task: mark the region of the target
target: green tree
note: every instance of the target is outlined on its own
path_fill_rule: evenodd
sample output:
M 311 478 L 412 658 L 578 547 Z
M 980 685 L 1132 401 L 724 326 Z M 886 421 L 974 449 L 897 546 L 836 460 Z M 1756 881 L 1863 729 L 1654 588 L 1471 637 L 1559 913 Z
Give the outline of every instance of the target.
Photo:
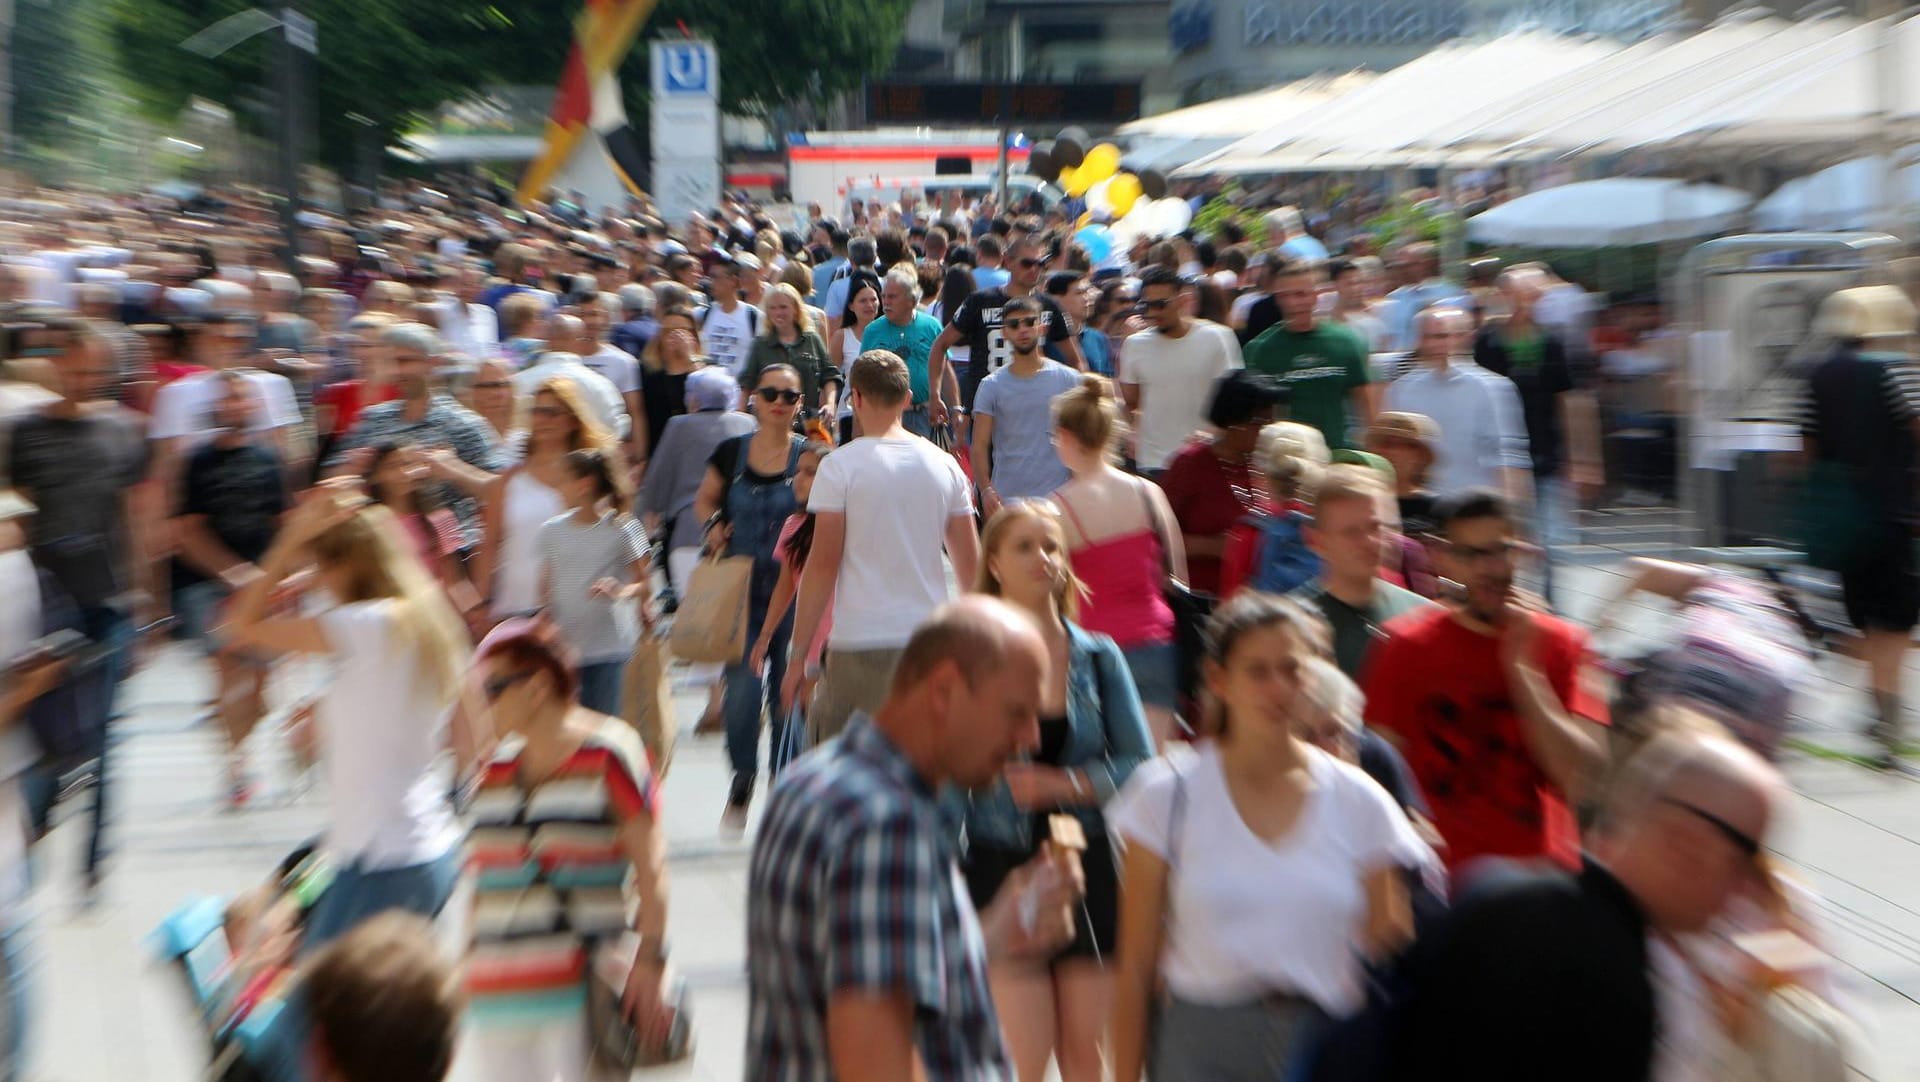
M 294 5 L 318 23 L 320 47 L 314 81 L 314 113 L 320 159 L 338 168 L 352 167 L 369 138 L 389 142 L 438 106 L 494 84 L 555 84 L 571 43 L 578 0 L 300 0 Z M 737 0 L 664 0 L 642 32 L 642 41 L 681 24 L 714 40 L 720 52 L 723 106 L 734 113 L 761 114 L 783 103 L 826 100 L 888 67 L 899 44 L 911 0 L 782 0 L 778 3 L 741 3 Z M 264 122 L 272 34 L 264 34 L 211 61 L 186 52 L 178 44 L 221 18 L 255 5 L 246 0 L 108 0 L 111 36 L 122 76 L 149 110 L 161 117 L 173 116 L 194 95 L 222 102 L 257 131 Z M 620 71 L 631 118 L 644 126 L 648 72 L 643 44 L 631 52 Z

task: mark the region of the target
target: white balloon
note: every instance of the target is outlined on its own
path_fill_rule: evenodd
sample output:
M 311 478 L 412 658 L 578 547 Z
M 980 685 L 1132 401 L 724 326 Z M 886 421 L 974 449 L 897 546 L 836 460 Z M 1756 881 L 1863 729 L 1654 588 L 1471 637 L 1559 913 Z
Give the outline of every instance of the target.
M 1107 193 L 1113 178 L 1107 178 L 1090 187 L 1084 197 L 1086 210 L 1097 215 L 1102 213 L 1111 214 L 1112 210 L 1112 205 Z
M 1169 236 L 1179 233 L 1190 225 L 1193 215 L 1192 210 L 1187 201 L 1178 197 L 1169 196 L 1153 202 L 1153 218 L 1156 231 Z

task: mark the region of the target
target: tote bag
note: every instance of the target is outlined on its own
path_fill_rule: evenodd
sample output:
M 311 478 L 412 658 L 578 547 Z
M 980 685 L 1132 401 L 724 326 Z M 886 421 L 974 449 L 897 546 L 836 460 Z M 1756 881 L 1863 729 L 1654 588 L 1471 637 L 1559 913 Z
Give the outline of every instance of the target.
M 750 583 L 754 560 L 748 556 L 706 558 L 696 565 L 683 592 L 668 641 L 674 655 L 683 660 L 699 663 L 739 664 L 746 654 Z

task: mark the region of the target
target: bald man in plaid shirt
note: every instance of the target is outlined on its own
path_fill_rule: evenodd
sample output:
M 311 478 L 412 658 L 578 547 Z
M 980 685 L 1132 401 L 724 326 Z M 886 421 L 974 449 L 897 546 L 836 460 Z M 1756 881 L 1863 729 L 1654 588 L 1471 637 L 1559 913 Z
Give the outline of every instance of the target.
M 1080 877 L 1054 875 L 1043 856 L 1015 873 L 984 913 L 976 914 L 959 871 L 956 832 L 939 809 L 936 792 L 944 782 L 971 789 L 994 780 L 1010 757 L 1039 745 L 1037 713 L 1048 663 L 1042 640 L 1028 617 L 995 600 L 976 595 L 943 607 L 915 632 L 898 664 L 887 699 L 873 717 L 857 713 L 844 734 L 789 766 L 772 794 L 752 855 L 749 895 L 750 1016 L 746 1073 L 760 1080 L 1011 1080 L 1014 1076 L 990 997 L 987 957 L 1043 956 L 1070 939 Z M 1022 894 L 1032 894 L 1037 918 L 1021 921 Z

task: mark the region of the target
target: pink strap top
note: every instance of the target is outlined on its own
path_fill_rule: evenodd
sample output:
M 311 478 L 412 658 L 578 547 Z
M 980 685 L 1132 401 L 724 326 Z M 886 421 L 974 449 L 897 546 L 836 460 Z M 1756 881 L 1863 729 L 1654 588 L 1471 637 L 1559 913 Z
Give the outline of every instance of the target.
M 1122 648 L 1169 643 L 1173 639 L 1174 617 L 1164 598 L 1162 586 L 1166 570 L 1162 543 L 1152 523 L 1143 528 L 1096 541 L 1086 541 L 1069 551 L 1075 574 L 1088 590 L 1081 603 L 1079 622 L 1086 630 L 1110 635 Z M 1084 540 L 1088 534 L 1070 504 L 1057 492 L 1054 497 Z

